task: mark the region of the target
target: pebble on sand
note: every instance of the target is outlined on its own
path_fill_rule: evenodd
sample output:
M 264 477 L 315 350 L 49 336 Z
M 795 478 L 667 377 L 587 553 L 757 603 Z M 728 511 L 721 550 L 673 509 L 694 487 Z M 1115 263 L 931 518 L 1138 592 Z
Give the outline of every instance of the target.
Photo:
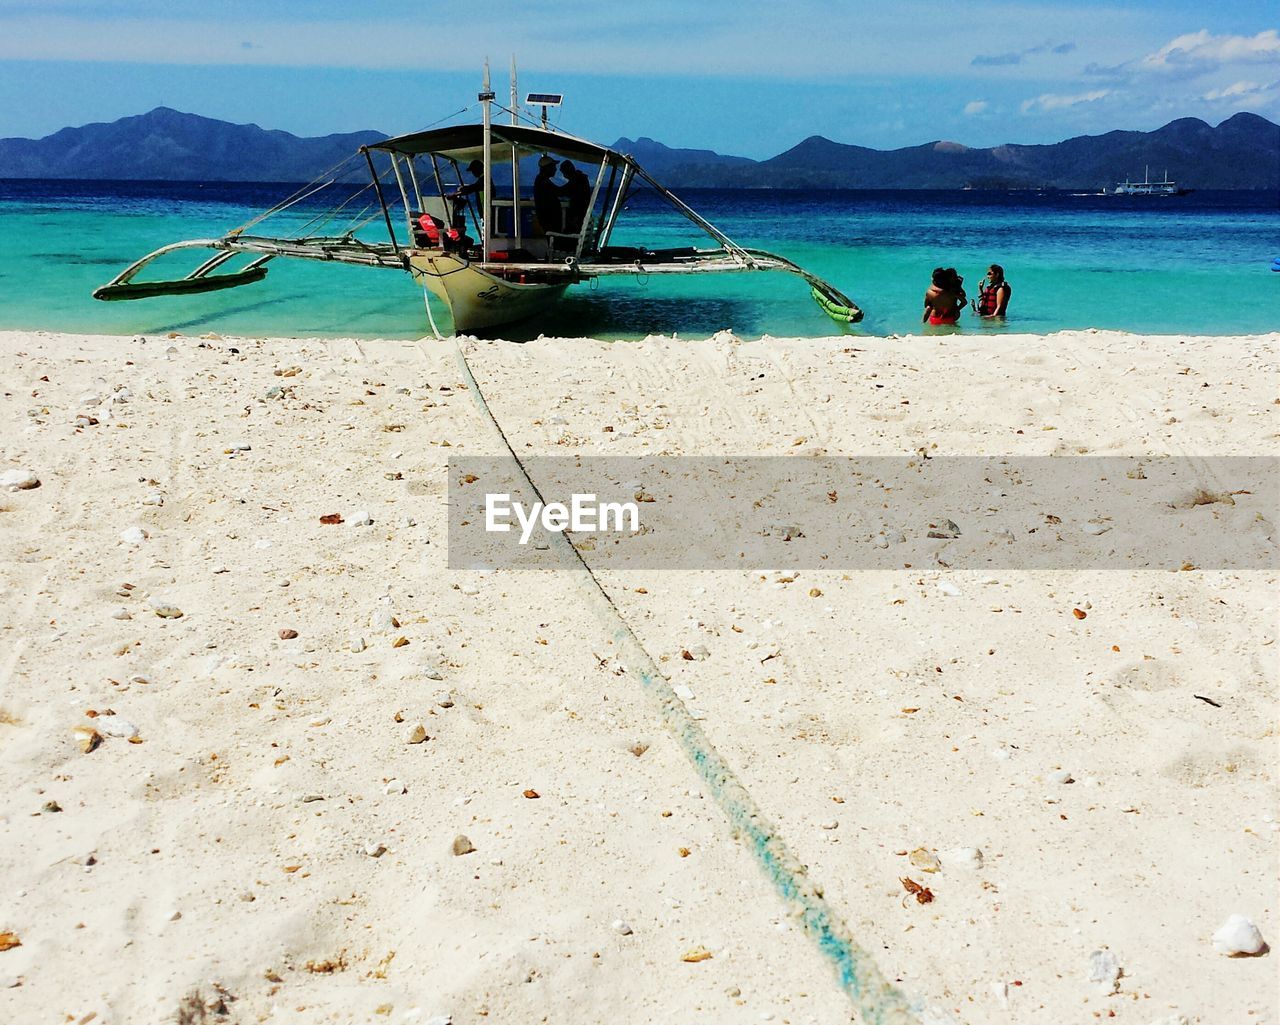
M 112 715 L 102 715 L 95 720 L 96 729 L 102 736 L 110 738 L 130 740 L 137 737 L 140 732 L 138 727 L 131 722 L 121 717 Z
M 39 478 L 35 472 L 29 469 L 13 469 L 0 473 L 0 490 L 11 491 L 29 490 L 39 487 L 41 483 Z
M 158 596 L 153 596 L 148 600 L 156 616 L 161 618 L 172 619 L 182 618 L 184 614 L 182 610 L 176 605 L 169 601 Z
M 1248 957 L 1257 956 L 1264 953 L 1269 949 L 1256 925 L 1246 916 L 1232 913 L 1213 935 L 1212 940 L 1214 947 L 1218 952 L 1231 957 Z
M 934 539 L 954 539 L 959 537 L 961 533 L 959 526 L 952 520 L 944 518 L 937 522 L 929 524 L 928 537 Z
M 462 856 L 476 851 L 476 849 L 467 836 L 460 834 L 454 838 L 452 845 L 452 851 L 455 856 Z
M 147 531 L 141 527 L 135 526 L 126 529 L 119 534 L 120 540 L 130 544 L 141 544 L 148 539 L 149 535 Z
M 634 930 L 631 925 L 624 920 L 620 919 L 615 919 L 610 927 L 620 935 L 632 935 Z
M 918 847 L 910 852 L 909 860 L 912 865 L 924 872 L 935 873 L 941 871 L 941 862 L 935 854 L 923 847 Z
M 407 743 L 411 745 L 421 744 L 428 739 L 427 733 L 423 723 L 419 722 L 411 727 L 407 732 L 405 738 Z
M 983 866 L 983 855 L 980 849 L 973 847 L 950 849 L 939 853 L 939 860 L 944 869 L 962 869 L 974 871 L 980 870 Z
M 1100 949 L 1091 952 L 1089 956 L 1089 967 L 1088 980 L 1096 985 L 1105 993 L 1109 995 L 1117 991 L 1121 974 L 1121 969 L 1118 959 L 1110 950 Z
M 371 526 L 374 521 L 370 514 L 364 510 L 360 510 L 353 514 L 350 520 L 353 526 Z
M 89 754 L 102 744 L 103 737 L 96 729 L 91 726 L 81 724 L 73 727 L 73 734 L 82 753 Z

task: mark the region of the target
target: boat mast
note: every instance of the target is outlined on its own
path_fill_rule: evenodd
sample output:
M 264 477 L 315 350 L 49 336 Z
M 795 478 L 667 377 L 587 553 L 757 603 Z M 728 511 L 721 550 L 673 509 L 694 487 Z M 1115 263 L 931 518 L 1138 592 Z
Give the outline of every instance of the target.
M 490 88 L 489 60 L 485 58 L 482 89 L 478 96 L 483 108 L 483 162 L 482 207 L 481 227 L 482 235 L 482 261 L 487 264 L 490 256 L 492 173 L 491 104 L 496 95 Z
M 522 239 L 521 192 L 519 158 L 517 146 L 513 141 L 511 149 L 512 177 L 513 198 L 512 203 L 513 231 L 516 249 L 522 248 Z M 518 126 L 518 99 L 516 62 L 515 55 L 512 53 L 510 69 L 510 122 L 512 126 Z

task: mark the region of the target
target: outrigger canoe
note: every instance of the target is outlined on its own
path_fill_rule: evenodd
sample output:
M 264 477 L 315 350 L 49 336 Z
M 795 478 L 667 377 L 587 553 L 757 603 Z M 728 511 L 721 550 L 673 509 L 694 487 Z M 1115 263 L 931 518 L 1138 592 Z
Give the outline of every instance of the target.
M 494 123 L 495 98 L 486 68 L 478 103 L 484 112 L 480 123 L 453 125 L 391 138 L 365 147 L 276 206 L 223 236 L 174 242 L 143 257 L 93 293 L 96 299 L 112 301 L 198 293 L 241 286 L 264 279 L 269 261 L 284 257 L 393 269 L 408 273 L 448 307 L 456 333 L 482 331 L 547 313 L 570 286 L 607 276 L 782 271 L 804 278 L 820 308 L 839 323 L 856 323 L 864 316 L 857 304 L 834 286 L 778 254 L 738 245 L 645 171 L 631 156 L 548 127 L 545 103 L 559 97 L 533 93 L 527 100 L 544 104 L 542 124 L 532 123 L 516 100 L 513 74 L 510 123 Z M 611 236 L 633 190 L 648 186 L 714 242 L 714 246 L 655 249 L 611 245 Z M 590 180 L 590 201 L 572 212 L 561 200 L 560 224 L 540 224 L 534 200 L 520 180 L 530 164 L 541 158 L 572 161 Z M 363 162 L 370 179 L 358 190 L 290 236 L 251 234 L 258 223 L 326 190 L 349 187 L 351 161 Z M 211 249 L 215 253 L 182 278 L 154 281 L 136 280 L 140 271 L 157 258 L 184 249 Z M 483 168 L 477 180 L 465 189 L 463 167 Z M 386 236 L 371 239 L 357 234 L 376 223 Z M 227 266 L 239 255 L 250 259 L 237 270 Z M 343 231 L 331 228 L 342 217 Z

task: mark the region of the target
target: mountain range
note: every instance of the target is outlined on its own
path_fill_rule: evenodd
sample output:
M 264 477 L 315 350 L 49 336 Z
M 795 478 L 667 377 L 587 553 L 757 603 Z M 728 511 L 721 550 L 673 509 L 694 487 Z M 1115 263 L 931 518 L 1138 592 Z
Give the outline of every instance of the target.
M 1024 188 L 1097 189 L 1140 174 L 1148 164 L 1156 177 L 1168 170 L 1181 186 L 1200 189 L 1280 189 L 1280 126 L 1258 115 L 1240 112 L 1214 127 L 1196 118 L 1181 118 L 1151 132 L 1117 131 L 1045 145 L 1007 144 L 990 148 L 971 148 L 958 142 L 938 141 L 892 150 L 878 150 L 813 136 L 766 161 L 723 155 L 710 150 L 672 148 L 648 138 L 619 138 L 612 148 L 630 154 L 661 181 L 672 186 L 803 189 L 824 188 Z M 146 114 L 61 130 L 42 139 L 0 138 L 0 178 L 238 181 L 307 181 L 364 145 L 387 137 L 381 132 L 367 131 L 306 138 L 253 125 L 239 125 L 161 107 Z
M 369 131 L 305 138 L 251 124 L 240 125 L 160 107 L 145 114 L 122 118 L 116 121 L 66 128 L 38 140 L 15 138 L 0 139 L 0 178 L 111 180 L 248 181 L 306 182 L 356 151 L 360 146 L 386 138 L 384 133 Z

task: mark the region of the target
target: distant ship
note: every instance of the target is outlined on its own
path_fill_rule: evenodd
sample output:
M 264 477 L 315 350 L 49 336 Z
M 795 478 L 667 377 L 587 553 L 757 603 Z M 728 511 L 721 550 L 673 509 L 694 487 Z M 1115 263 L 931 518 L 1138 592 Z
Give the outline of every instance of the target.
M 1158 182 L 1151 181 L 1149 177 L 1149 166 L 1144 171 L 1144 182 L 1130 182 L 1127 177 L 1125 182 L 1117 184 L 1111 195 L 1124 196 L 1179 196 L 1188 194 L 1190 190 L 1178 188 L 1175 182 L 1169 180 L 1167 168 L 1163 180 Z

